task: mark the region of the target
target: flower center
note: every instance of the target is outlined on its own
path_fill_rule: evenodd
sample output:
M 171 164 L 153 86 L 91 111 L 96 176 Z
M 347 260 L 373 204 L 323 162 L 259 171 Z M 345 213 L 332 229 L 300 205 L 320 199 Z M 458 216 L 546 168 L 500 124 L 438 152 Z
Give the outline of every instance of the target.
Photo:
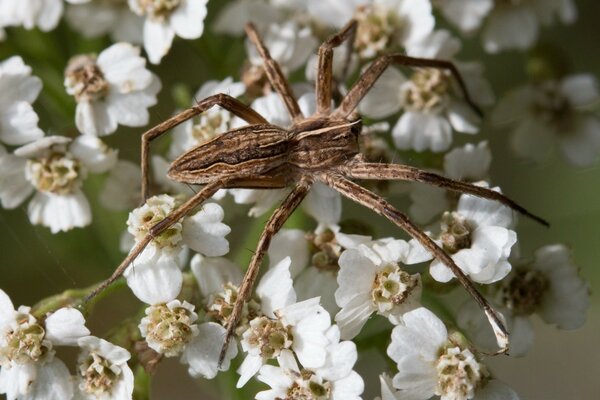
M 148 15 L 152 19 L 159 20 L 161 21 L 168 17 L 172 12 L 175 9 L 181 4 L 181 0 L 138 0 L 138 4 L 142 10 L 143 14 Z
M 455 346 L 446 348 L 436 362 L 436 367 L 438 375 L 436 394 L 446 399 L 470 399 L 474 397 L 476 388 L 482 384 L 487 375 L 487 371 L 484 365 L 480 364 L 470 350 Z
M 297 378 L 287 390 L 287 394 L 284 400 L 326 400 L 331 399 L 332 389 L 332 384 L 327 381 L 323 381 L 310 371 L 304 370 L 299 374 L 297 374 Z
M 243 333 L 242 346 L 246 349 L 253 349 L 258 352 L 265 359 L 270 359 L 279 356 L 282 350 L 290 348 L 293 342 L 293 338 L 290 327 L 284 326 L 280 320 L 272 320 L 264 316 L 253 318 L 250 322 L 250 327 Z
M 576 130 L 570 129 L 575 114 L 568 100 L 560 91 L 557 82 L 550 81 L 540 85 L 535 92 L 535 97 L 532 107 L 532 111 L 535 116 L 546 124 L 554 127 L 559 134 L 568 135 Z
M 129 216 L 127 223 L 129 232 L 133 235 L 137 241 L 142 240 L 150 231 L 152 227 L 164 219 L 175 209 L 177 202 L 173 197 L 166 195 L 160 195 L 149 198 L 144 205 L 132 211 Z M 153 243 L 161 248 L 175 248 L 182 239 L 182 222 L 176 222 L 159 235 L 153 238 Z
M 80 185 L 80 176 L 84 175 L 84 171 L 82 166 L 78 160 L 69 157 L 68 155 L 59 153 L 53 153 L 49 156 L 35 160 L 28 160 L 26 172 L 26 177 L 38 191 L 63 195 L 72 193 L 74 189 Z
M 373 282 L 371 296 L 373 303 L 377 306 L 380 313 L 390 312 L 394 307 L 403 303 L 420 284 L 420 280 L 418 274 L 411 275 L 400 268 L 398 264 L 389 264 L 377 273 Z
M 223 285 L 223 291 L 210 296 L 206 310 L 208 316 L 225 327 L 227 327 L 232 312 L 239 293 L 239 287 L 231 283 L 227 283 Z M 261 307 L 259 303 L 256 299 L 252 298 L 245 303 L 242 312 L 242 316 L 236 330 L 238 336 L 248 329 L 250 320 L 261 314 Z
M 119 380 L 121 373 L 121 368 L 102 356 L 92 351 L 79 361 L 79 370 L 81 381 L 79 387 L 85 393 L 100 397 L 106 394 L 110 394 L 115 383 Z
M 442 232 L 440 237 L 444 250 L 451 254 L 454 254 L 463 249 L 471 247 L 471 235 L 473 228 L 471 225 L 463 216 L 456 212 L 445 212 L 442 217 L 442 221 L 441 228 Z
M 516 270 L 515 275 L 503 287 L 501 292 L 503 304 L 514 312 L 515 315 L 528 315 L 532 314 L 538 309 L 544 295 L 549 287 L 549 283 L 547 277 L 539 271 L 520 268 Z
M 312 265 L 321 270 L 336 271 L 339 269 L 338 261 L 341 253 L 341 247 L 337 242 L 334 232 L 330 230 L 326 230 L 321 233 L 317 234 L 311 232 L 306 235 L 306 239 L 310 242 L 310 249 L 312 256 Z
M 355 46 L 361 58 L 370 58 L 387 49 L 390 44 L 395 43 L 397 37 L 401 35 L 403 28 L 403 22 L 396 13 L 386 7 L 375 4 L 375 5 L 359 7 L 355 14 L 355 18 L 358 22 L 355 42 Z
M 147 317 L 141 321 L 147 331 L 146 340 L 151 348 L 158 352 L 168 357 L 172 357 L 181 354 L 186 344 L 190 342 L 193 337 L 197 335 L 198 329 L 195 323 L 198 317 L 194 311 L 192 305 L 184 302 L 184 306 L 172 306 L 163 304 L 152 306 L 146 311 Z
M 19 314 L 17 318 L 18 327 L 8 332 L 4 339 L 5 346 L 0 347 L 0 363 L 4 360 L 13 361 L 22 364 L 38 361 L 51 351 L 52 345 L 50 341 L 44 340 L 45 334 L 44 328 L 36 322 L 34 318 L 28 314 Z
M 228 123 L 230 120 L 229 115 L 224 111 L 219 111 L 217 112 L 211 112 L 203 114 L 200 118 L 199 123 L 192 126 L 192 136 L 198 144 L 202 144 L 218 136 L 228 130 Z
M 77 101 L 95 101 L 104 98 L 108 93 L 109 85 L 105 78 L 103 73 L 96 63 L 96 57 L 92 55 L 82 55 L 71 58 L 65 71 L 65 84 L 67 92 L 75 97 Z
M 413 111 L 435 111 L 444 107 L 449 95 L 450 87 L 450 79 L 447 72 L 436 69 L 427 68 L 418 70 L 413 74 L 409 83 L 404 85 L 402 95 L 404 104 L 407 109 Z

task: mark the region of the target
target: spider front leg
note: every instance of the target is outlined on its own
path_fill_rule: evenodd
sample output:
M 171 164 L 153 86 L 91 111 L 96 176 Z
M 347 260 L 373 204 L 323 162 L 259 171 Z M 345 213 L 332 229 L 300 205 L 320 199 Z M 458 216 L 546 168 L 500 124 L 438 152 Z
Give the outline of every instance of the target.
M 240 101 L 226 94 L 217 94 L 208 97 L 199 102 L 194 106 L 181 112 L 147 131 L 142 135 L 141 154 L 142 192 L 142 202 L 146 200 L 148 196 L 150 175 L 149 166 L 149 152 L 150 142 L 182 123 L 206 111 L 214 106 L 219 106 L 232 113 L 250 124 L 263 124 L 268 122 L 263 117 L 251 108 Z
M 318 56 L 317 78 L 315 91 L 317 100 L 317 114 L 322 115 L 328 115 L 331 111 L 332 89 L 333 71 L 333 49 L 340 46 L 346 41 L 348 41 L 348 50 L 346 64 L 346 68 L 351 56 L 351 51 L 356 33 L 357 25 L 357 20 L 351 20 L 337 33 L 332 36 L 319 47 Z
M 426 171 L 410 166 L 395 164 L 371 163 L 359 161 L 351 161 L 342 168 L 343 173 L 347 176 L 354 179 L 377 180 L 401 180 L 425 183 L 456 192 L 468 194 L 499 202 L 545 226 L 549 226 L 549 223 L 544 219 L 533 214 L 520 205 L 504 195 L 500 193 L 490 189 L 465 182 L 454 180 L 441 175 Z
M 216 193 L 219 189 L 225 186 L 232 178 L 225 179 L 221 178 L 207 184 L 197 193 L 171 213 L 164 219 L 152 227 L 147 235 L 139 242 L 135 246 L 126 257 L 119 265 L 108 279 L 99 284 L 85 299 L 86 302 L 93 298 L 105 289 L 116 280 L 121 277 L 129 265 L 138 257 L 151 241 L 196 207 Z
M 466 103 L 480 116 L 484 115 L 481 110 L 470 97 L 465 83 L 461 75 L 456 67 L 452 62 L 445 60 L 431 59 L 410 57 L 400 54 L 382 55 L 374 61 L 362 75 L 346 95 L 337 109 L 333 114 L 334 117 L 348 117 L 358 105 L 359 103 L 369 91 L 381 75 L 391 64 L 395 64 L 412 67 L 422 67 L 440 69 L 449 71 L 455 78 L 463 94 Z
M 312 182 L 310 178 L 304 176 L 296 185 L 268 220 L 258 242 L 257 247 L 242 281 L 234 307 L 227 323 L 227 331 L 224 343 L 219 358 L 219 365 L 221 364 L 225 356 L 231 337 L 234 333 L 237 326 L 242 315 L 243 306 L 247 302 L 251 295 L 252 289 L 257 278 L 261 263 L 268 248 L 272 238 L 281 228 L 285 222 L 309 192 Z
M 475 300 L 485 313 L 494 332 L 500 349 L 499 354 L 508 351 L 508 333 L 497 313 L 458 266 L 451 257 L 405 215 L 384 199 L 340 175 L 332 173 L 325 173 L 318 176 L 319 180 L 339 192 L 346 197 L 372 210 L 391 221 L 421 243 L 432 255 L 443 263 L 451 270 L 459 282 Z
M 254 24 L 248 23 L 245 28 L 248 38 L 256 47 L 263 60 L 266 73 L 270 83 L 278 94 L 279 94 L 294 122 L 300 121 L 304 118 L 297 101 L 279 65 L 271 56 L 268 50 L 264 44 Z

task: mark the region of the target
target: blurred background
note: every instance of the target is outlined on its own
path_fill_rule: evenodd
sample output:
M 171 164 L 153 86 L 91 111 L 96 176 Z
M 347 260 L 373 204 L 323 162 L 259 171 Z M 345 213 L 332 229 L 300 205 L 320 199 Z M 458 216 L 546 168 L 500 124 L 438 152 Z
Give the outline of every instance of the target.
M 592 289 L 591 304 L 586 325 L 574 332 L 559 331 L 537 319 L 534 346 L 525 358 L 496 357 L 486 361 L 496 376 L 510 385 L 525 399 L 600 399 L 600 299 L 595 295 L 600 287 L 600 165 L 585 169 L 571 167 L 558 156 L 543 164 L 531 164 L 521 161 L 510 152 L 506 132 L 485 127 L 475 140 L 489 139 L 493 152 L 492 181 L 510 196 L 551 222 L 551 228 L 547 229 L 521 218 L 518 231 L 521 254 L 528 256 L 541 245 L 566 242 L 572 250 L 574 259 Z M 94 219 L 91 227 L 53 235 L 46 228 L 33 226 L 28 221 L 25 205 L 12 211 L 0 210 L 0 287 L 9 294 L 15 305 L 30 305 L 47 296 L 75 287 L 85 287 L 106 278 L 123 257 L 119 250 L 119 238 L 128 214 L 109 212 L 97 203 L 103 178 L 92 176 L 84 185 L 92 206 Z M 100 51 L 110 44 L 107 38 L 86 40 L 73 33 L 64 21 L 51 33 L 11 29 L 6 40 L 0 43 L 0 61 L 18 53 L 44 82 L 44 89 L 34 106 L 40 117 L 40 126 L 45 132 L 77 136 L 73 120 L 75 103 L 63 90 L 63 72 L 67 61 L 72 55 Z M 224 1 L 210 1 L 207 28 L 203 37 L 194 41 L 176 40 L 170 54 L 157 66 L 149 67 L 157 72 L 163 83 L 158 105 L 150 109 L 153 124 L 167 118 L 177 106 L 178 93 L 184 88 L 193 93 L 207 80 L 238 76 L 245 45 L 241 39 L 214 35 L 211 31 L 211 22 Z M 568 56 L 570 73 L 591 73 L 600 78 L 600 55 L 598 51 L 600 4 L 597 0 L 578 0 L 579 18 L 573 26 L 558 25 L 542 31 L 541 41 L 560 48 Z M 201 392 L 194 386 L 201 386 L 206 394 L 200 398 L 221 398 L 224 389 L 234 384 L 228 377 L 217 378 L 215 385 L 191 379 L 177 360 L 167 360 L 159 369 L 154 381 L 154 398 L 197 399 Z M 487 78 L 493 83 L 496 96 L 500 97 L 510 88 L 526 83 L 525 56 L 515 51 L 484 57 Z M 90 322 L 92 331 L 99 336 L 106 326 L 138 311 L 140 304 L 125 290 L 100 303 Z M 230 237 L 235 258 L 242 263 L 250 257 L 247 248 L 253 247 L 265 217 L 253 220 L 241 218 L 241 214 L 225 216 L 233 231 Z M 119 149 L 120 157 L 137 162 L 139 158 L 139 139 L 143 129 L 120 128 L 116 134 L 104 138 L 109 145 Z M 378 235 L 399 235 L 384 219 L 372 219 L 369 211 L 345 204 L 345 216 L 370 218 Z M 360 359 L 357 369 L 369 383 L 367 400 L 379 392 L 377 375 L 386 365 L 377 366 Z M 466 41 L 460 59 L 473 60 L 482 54 L 478 40 Z M 394 199 L 400 208 L 409 206 L 405 198 Z M 304 225 L 300 216 L 292 223 Z

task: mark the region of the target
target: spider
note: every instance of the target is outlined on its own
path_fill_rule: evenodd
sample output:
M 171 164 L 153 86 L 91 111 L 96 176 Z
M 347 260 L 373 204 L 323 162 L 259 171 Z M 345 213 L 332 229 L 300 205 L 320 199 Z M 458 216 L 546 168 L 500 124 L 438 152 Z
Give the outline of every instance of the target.
M 270 124 L 258 113 L 235 98 L 224 94 L 209 96 L 190 108 L 157 125 L 143 134 L 141 148 L 142 196 L 144 200 L 148 197 L 149 179 L 149 154 L 150 142 L 179 124 L 217 105 L 246 121 L 249 125 L 229 131 L 188 151 L 173 161 L 167 174 L 170 179 L 181 183 L 205 185 L 197 193 L 164 219 L 151 228 L 149 233 L 136 245 L 108 279 L 100 284 L 87 298 L 92 298 L 118 278 L 152 240 L 222 188 L 262 188 L 271 189 L 291 187 L 291 191 L 267 221 L 240 287 L 238 297 L 227 325 L 227 333 L 221 354 L 222 361 L 229 341 L 240 319 L 243 306 L 250 296 L 265 254 L 273 237 L 308 193 L 314 182 L 321 182 L 353 201 L 370 209 L 391 221 L 421 243 L 432 255 L 450 268 L 460 283 L 482 308 L 494 330 L 502 352 L 508 349 L 507 330 L 494 310 L 447 253 L 405 215 L 382 197 L 362 187 L 352 180 L 398 180 L 422 182 L 460 193 L 465 193 L 497 201 L 545 225 L 546 221 L 534 215 L 507 197 L 493 190 L 454 180 L 407 165 L 368 162 L 359 151 L 358 140 L 362 127 L 361 119 L 355 109 L 386 68 L 392 64 L 414 67 L 434 68 L 449 71 L 456 81 L 467 103 L 480 114 L 478 107 L 470 98 L 463 80 L 455 66 L 450 61 L 409 57 L 401 54 L 382 55 L 371 64 L 343 98 L 337 108 L 332 109 L 332 66 L 334 49 L 346 42 L 351 47 L 358 23 L 352 20 L 319 47 L 316 87 L 317 110 L 313 116 L 304 116 L 277 62 L 273 60 L 253 24 L 246 25 L 246 34 L 263 59 L 266 75 L 272 87 L 282 99 L 293 121 L 292 127 L 286 129 Z

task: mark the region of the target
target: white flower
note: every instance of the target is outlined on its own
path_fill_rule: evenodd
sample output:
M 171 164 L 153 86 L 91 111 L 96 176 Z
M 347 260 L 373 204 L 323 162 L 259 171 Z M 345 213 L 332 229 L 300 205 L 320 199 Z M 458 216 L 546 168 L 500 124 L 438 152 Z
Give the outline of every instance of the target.
M 66 19 L 72 27 L 86 37 L 96 37 L 109 34 L 115 42 L 123 41 L 135 44 L 142 44 L 143 40 L 143 19 L 131 11 L 127 4 L 127 0 L 92 0 L 94 1 L 79 2 L 69 5 L 66 11 Z
M 407 46 L 414 42 L 422 40 L 432 32 L 435 24 L 430 0 L 413 1 L 409 0 L 374 0 L 368 4 L 357 8 L 354 18 L 358 21 L 355 44 L 357 51 L 362 58 L 371 58 L 383 52 L 391 50 L 400 46 Z
M 370 4 L 373 0 L 308 0 L 304 2 L 296 2 L 306 10 L 315 22 L 334 28 L 341 28 L 352 18 L 357 8 L 364 5 Z
M 370 92 L 361 103 L 359 109 L 364 115 L 374 118 L 382 118 L 394 114 L 403 108 L 404 112 L 398 120 L 392 131 L 395 145 L 400 149 L 413 149 L 417 151 L 429 150 L 439 152 L 447 150 L 452 142 L 452 131 L 475 135 L 479 130 L 480 118 L 466 102 L 454 79 L 448 71 L 426 68 L 416 70 L 408 81 L 397 69 L 392 67 L 386 70 Z M 446 31 L 437 31 L 421 41 L 412 43 L 407 52 L 412 56 L 420 57 L 452 59 L 460 48 L 460 42 Z M 487 105 L 494 99 L 489 85 L 482 77 L 482 68 L 479 64 L 454 61 L 464 80 L 471 97 L 478 105 Z
M 537 312 L 545 322 L 556 325 L 560 329 L 571 330 L 576 329 L 583 325 L 589 305 L 589 285 L 579 276 L 577 267 L 573 264 L 569 249 L 563 245 L 558 244 L 544 246 L 536 251 L 533 262 L 520 264 L 501 282 L 495 288 L 495 294 L 491 296 L 505 318 L 509 331 L 510 355 L 523 356 L 532 345 L 534 338 L 533 327 L 529 317 Z M 457 321 L 460 327 L 466 330 L 476 343 L 484 349 L 491 351 L 495 350 L 494 336 L 480 310 L 476 310 L 473 302 L 469 302 L 473 304 L 464 304 L 459 312 Z
M 444 170 L 443 175 L 453 179 L 469 182 L 475 182 L 483 180 L 487 180 L 492 157 L 487 141 L 483 141 L 475 145 L 470 143 L 462 147 L 456 148 L 447 153 L 444 157 Z M 448 191 L 431 185 L 415 183 L 411 185 L 410 197 L 412 201 L 409 211 L 411 215 L 417 223 L 424 224 L 429 222 L 436 216 L 444 211 L 455 207 L 459 196 L 457 193 Z
M 282 68 L 284 73 L 291 73 L 306 63 L 307 59 L 315 50 L 318 44 L 309 27 L 302 27 L 294 21 L 288 21 L 281 24 L 273 23 L 268 26 L 268 30 L 263 35 L 263 40 L 273 59 L 278 62 Z M 246 48 L 250 62 L 254 65 L 259 66 L 263 66 L 263 60 L 255 46 L 248 39 L 246 42 Z
M 404 314 L 404 324 L 396 326 L 392 332 L 392 341 L 387 350 L 388 355 L 397 363 L 399 373 L 394 376 L 392 383 L 398 399 L 408 398 L 416 400 L 426 400 L 437 394 L 443 400 L 489 399 L 494 398 L 512 400 L 518 400 L 516 393 L 500 382 L 492 380 L 486 368 L 464 344 L 459 338 L 449 337 L 445 326 L 433 313 L 423 307 Z M 389 387 L 387 400 L 394 394 Z
M 40 138 L 45 134 L 38 128 L 38 117 L 31 105 L 39 94 L 42 88 L 42 83 L 40 79 L 31 75 L 31 68 L 23 63 L 22 57 L 14 56 L 0 63 L 0 141 L 10 145 L 21 145 Z
M 32 399 L 55 400 L 70 399 L 73 395 L 73 390 L 68 369 L 62 361 L 54 357 L 55 353 L 54 346 L 69 345 L 76 345 L 79 338 L 90 334 L 86 327 L 83 315 L 78 311 L 72 308 L 62 308 L 47 316 L 43 322 L 38 321 L 31 313 L 30 307 L 20 306 L 16 311 L 11 301 L 4 291 L 0 290 L 0 394 L 5 394 L 8 400 L 21 399 Z
M 82 352 L 79 355 L 76 376 L 77 380 L 76 385 L 78 391 L 77 398 L 89 400 L 123 400 L 132 399 L 134 384 L 134 378 L 133 373 L 127 362 L 130 358 L 130 353 L 126 350 L 107 341 L 93 336 L 86 336 L 77 340 Z
M 174 128 L 172 134 L 173 140 L 169 149 L 168 156 L 170 159 L 174 159 L 192 148 L 202 144 L 227 131 L 234 127 L 233 123 L 235 120 L 231 113 L 219 107 L 213 107 L 196 118 L 188 120 Z M 227 77 L 223 81 L 211 80 L 204 83 L 193 97 L 199 101 L 216 94 L 223 93 L 227 94 L 233 97 L 240 97 L 245 91 L 245 85 L 240 82 L 234 82 L 233 78 Z
M 229 250 L 229 244 L 225 236 L 232 230 L 222 222 L 224 214 L 223 209 L 216 203 L 204 203 L 196 214 L 185 216 L 153 239 L 144 250 L 127 269 L 124 274 L 131 289 L 139 299 L 149 304 L 164 303 L 174 299 L 179 293 L 183 279 L 180 268 L 184 260 L 181 256 L 185 246 L 203 254 L 211 256 L 220 256 L 226 254 Z M 131 212 L 127 221 L 129 233 L 134 236 L 136 243 L 144 239 L 149 233 L 151 228 L 169 215 L 180 204 L 177 199 L 167 195 L 160 195 L 149 198 L 144 205 Z
M 14 154 L 0 155 L 0 200 L 4 208 L 17 208 L 32 192 L 36 192 L 28 207 L 28 213 L 31 223 L 49 227 L 53 233 L 70 230 L 75 227 L 83 227 L 91 223 L 91 213 L 89 203 L 80 187 L 88 172 L 99 173 L 106 171 L 116 162 L 117 152 L 109 148 L 97 138 L 89 136 L 80 136 L 74 140 L 60 136 L 48 136 L 14 150 Z
M 476 282 L 490 284 L 503 278 L 511 271 L 511 266 L 508 260 L 512 246 L 517 242 L 516 234 L 511 228 L 513 224 L 513 210 L 496 202 L 469 195 L 461 195 L 456 211 L 444 213 L 442 217 L 441 230 L 439 238 L 440 244 L 443 248 L 452 258 L 461 270 Z M 447 282 L 454 278 L 454 273 L 440 261 L 436 259 L 431 264 L 430 273 L 434 279 L 440 282 Z M 499 191 L 498 187 L 493 189 Z
M 63 12 L 63 0 L 21 0 L 17 1 L 11 0 L 0 0 L 0 26 L 22 26 L 28 29 L 32 29 L 36 27 L 45 32 L 54 29 L 58 23 Z
M 65 86 L 68 93 L 74 96 L 77 102 L 76 115 L 76 126 L 84 134 L 89 135 L 102 136 L 110 134 L 116 131 L 118 124 L 136 127 L 147 125 L 149 119 L 148 108 L 156 104 L 156 95 L 161 87 L 158 77 L 145 68 L 145 59 L 139 56 L 140 49 L 127 43 L 117 43 L 101 52 L 97 57 L 93 55 L 80 55 L 71 59 L 65 71 Z
M 201 376 L 208 379 L 214 378 L 219 370 L 228 370 L 231 359 L 237 355 L 237 346 L 230 344 L 222 364 L 218 366 L 218 358 L 227 332 L 224 327 L 213 322 L 199 323 L 198 316 L 194 311 L 194 306 L 186 301 L 173 300 L 167 303 L 152 305 L 146 309 L 146 316 L 141 321 L 139 328 L 149 347 L 158 353 L 167 357 L 173 357 L 181 355 L 181 362 L 189 365 L 190 376 L 197 377 Z
M 361 245 L 354 249 L 350 249 L 343 252 L 339 260 L 340 270 L 337 279 L 339 286 L 335 293 L 336 302 L 341 309 L 335 318 L 344 339 L 351 339 L 357 335 L 373 312 L 385 316 L 394 324 L 400 323 L 404 313 L 420 306 L 419 302 L 422 289 L 420 274 L 409 274 L 401 268 L 401 264 L 408 265 L 426 261 L 431 259 L 430 254 L 415 242 L 409 243 L 401 240 L 383 239 L 368 245 Z
M 278 359 L 279 366 L 263 365 L 257 378 L 272 388 L 258 393 L 255 398 L 259 400 L 273 400 L 285 398 L 301 398 L 325 400 L 359 400 L 364 388 L 363 379 L 352 369 L 357 358 L 356 348 L 354 343 L 347 341 L 339 342 L 339 331 L 336 326 L 332 326 L 328 331 L 329 344 L 325 350 L 327 362 L 322 368 L 300 368 L 291 352 L 283 351 Z
M 151 63 L 158 64 L 165 55 L 169 52 L 175 35 L 179 36 L 185 39 L 195 39 L 200 37 L 204 30 L 204 20 L 207 14 L 207 0 L 127 0 L 132 11 L 141 16 L 145 16 L 144 29 L 143 27 L 144 47 Z
M 283 22 L 284 11 L 275 4 L 270 3 L 268 0 L 238 0 L 225 3 L 213 25 L 214 31 L 218 33 L 224 33 L 232 35 L 241 36 L 244 34 L 244 26 L 249 22 L 254 23 L 257 27 L 261 28 L 269 26 L 272 22 Z
M 597 160 L 600 153 L 600 121 L 597 116 L 585 110 L 585 107 L 597 102 L 600 98 L 598 91 L 598 82 L 594 76 L 586 74 L 568 76 L 559 81 L 545 81 L 539 84 L 520 87 L 509 92 L 500 101 L 491 118 L 496 125 L 507 124 L 514 126 L 511 144 L 514 151 L 521 157 L 526 157 L 538 162 L 545 160 L 551 152 L 554 141 L 558 144 L 563 155 L 568 162 L 576 166 L 589 166 Z

